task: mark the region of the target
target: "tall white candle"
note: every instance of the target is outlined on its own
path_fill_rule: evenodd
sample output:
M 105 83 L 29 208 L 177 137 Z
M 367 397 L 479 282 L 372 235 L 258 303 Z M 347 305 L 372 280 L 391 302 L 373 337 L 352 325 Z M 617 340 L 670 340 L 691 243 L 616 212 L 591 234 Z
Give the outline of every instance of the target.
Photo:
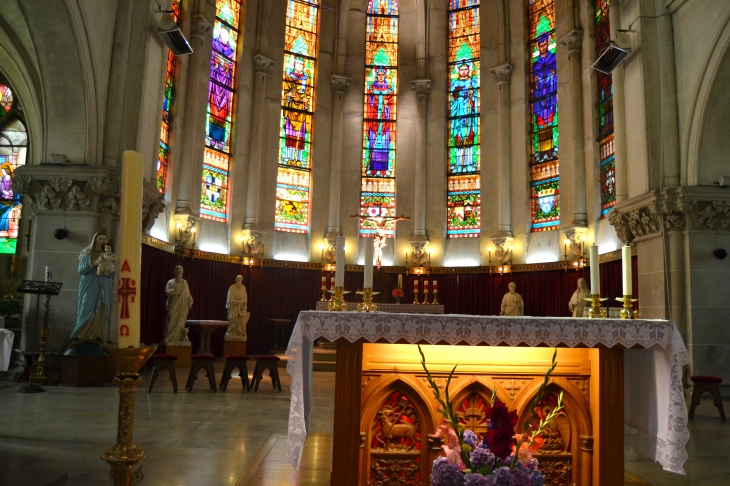
M 363 288 L 372 288 L 373 278 L 373 260 L 374 248 L 373 243 L 369 237 L 365 239 L 364 264 L 364 279 Z
M 335 284 L 336 287 L 344 287 L 345 261 L 345 242 L 346 238 L 343 236 L 338 236 L 336 239 L 336 261 Z
M 598 246 L 594 244 L 589 247 L 590 269 L 590 285 L 591 293 L 596 295 L 600 295 L 600 280 L 599 261 Z
M 622 246 L 622 266 L 623 288 L 623 295 L 632 295 L 632 278 L 631 255 L 631 246 Z
M 142 203 L 143 199 L 143 155 L 133 151 L 124 151 L 122 158 L 122 173 L 118 257 L 118 268 L 119 334 L 118 344 L 120 348 L 132 346 L 140 347 L 141 262 Z

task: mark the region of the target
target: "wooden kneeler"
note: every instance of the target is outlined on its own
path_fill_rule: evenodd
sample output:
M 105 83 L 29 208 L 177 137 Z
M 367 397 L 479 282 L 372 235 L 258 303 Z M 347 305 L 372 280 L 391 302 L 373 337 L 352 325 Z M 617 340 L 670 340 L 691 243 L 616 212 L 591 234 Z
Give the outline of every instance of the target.
M 148 393 L 151 392 L 154 383 L 159 376 L 159 371 L 163 369 L 168 370 L 169 378 L 172 382 L 174 391 L 177 394 L 178 390 L 175 367 L 174 363 L 178 356 L 167 354 L 160 354 L 151 356 L 151 360 L 153 363 L 153 368 L 149 386 L 148 389 Z
M 215 392 L 217 392 L 216 382 L 215 377 L 213 364 L 216 358 L 212 355 L 206 354 L 196 354 L 191 356 L 191 368 L 186 385 L 186 389 L 190 392 L 192 391 L 193 384 L 197 377 L 198 372 L 202 369 L 206 370 L 207 377 L 209 381 L 210 388 Z

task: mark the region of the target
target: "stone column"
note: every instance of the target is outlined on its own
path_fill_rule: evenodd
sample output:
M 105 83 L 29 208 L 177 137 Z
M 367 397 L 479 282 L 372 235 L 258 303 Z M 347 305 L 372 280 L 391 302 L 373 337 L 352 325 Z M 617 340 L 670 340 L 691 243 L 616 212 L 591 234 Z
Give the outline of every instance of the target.
M 207 120 L 205 116 L 208 91 L 211 44 L 211 25 L 201 13 L 191 19 L 191 26 L 194 49 L 194 53 L 190 55 L 189 59 L 186 83 L 187 87 L 186 91 L 184 112 L 188 114 L 183 122 L 178 159 L 180 163 L 176 206 L 175 213 L 183 215 L 197 215 L 199 210 L 203 159 L 204 159 L 204 144 Z
M 615 170 L 616 182 L 615 186 L 616 194 L 616 202 L 619 203 L 626 200 L 628 196 L 628 174 L 626 128 L 624 76 L 624 67 L 621 63 L 612 73 L 614 132 Z M 610 33 L 611 41 L 616 41 L 619 33 L 616 31 L 621 28 L 621 10 L 619 1 L 611 1 L 609 5 Z
M 417 79 L 411 82 L 411 87 L 416 91 L 417 103 L 417 119 L 415 160 L 415 197 L 414 230 L 411 243 L 427 241 L 426 230 L 426 158 L 427 150 L 426 146 L 427 134 L 427 111 L 428 95 L 431 85 L 431 79 Z
M 511 155 L 510 146 L 511 142 L 510 127 L 510 82 L 513 66 L 507 62 L 494 67 L 490 70 L 497 81 L 499 92 L 499 100 L 497 108 L 498 164 L 498 176 L 497 180 L 498 186 L 498 236 L 506 238 L 512 237 L 511 218 L 511 180 L 510 161 Z
M 331 151 L 332 156 L 330 179 L 329 206 L 329 215 L 326 239 L 333 239 L 341 235 L 340 226 L 340 209 L 342 178 L 341 179 L 342 157 L 343 119 L 344 115 L 343 104 L 345 94 L 351 83 L 351 79 L 347 76 L 335 74 L 331 76 L 333 96 L 332 132 Z
M 263 126 L 259 119 L 264 115 L 264 104 L 265 100 L 267 71 L 274 64 L 273 60 L 261 54 L 256 54 L 253 59 L 255 74 L 252 109 L 251 136 L 249 154 L 249 167 L 247 195 L 246 215 L 244 229 L 258 229 L 260 197 L 261 170 L 263 139 Z
M 571 120 L 570 129 L 571 149 L 569 157 L 562 158 L 570 160 L 568 171 L 563 171 L 570 173 L 572 182 L 572 202 L 573 210 L 571 227 L 587 227 L 585 184 L 586 186 L 584 145 L 582 79 L 581 74 L 581 48 L 583 32 L 579 29 L 573 29 L 560 40 L 560 45 L 567 49 L 570 66 L 569 90 L 570 96 L 567 105 L 569 107 Z

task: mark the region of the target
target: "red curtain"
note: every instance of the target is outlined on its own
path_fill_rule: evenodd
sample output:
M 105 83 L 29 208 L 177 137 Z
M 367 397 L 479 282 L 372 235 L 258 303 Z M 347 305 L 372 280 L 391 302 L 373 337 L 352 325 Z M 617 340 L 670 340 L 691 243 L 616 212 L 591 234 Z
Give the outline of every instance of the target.
M 268 324 L 268 319 L 295 319 L 300 311 L 314 309 L 317 301 L 321 298 L 321 275 L 319 271 L 293 268 L 252 268 L 235 264 L 190 258 L 181 259 L 177 255 L 143 244 L 142 259 L 142 321 L 141 338 L 143 343 L 158 343 L 163 340 L 166 313 L 164 289 L 168 280 L 173 278 L 175 265 L 182 265 L 194 300 L 188 319 L 226 320 L 225 306 L 228 289 L 237 275 L 241 274 L 248 293 L 248 309 L 251 315 L 248 325 L 248 350 L 250 354 L 267 353 L 271 344 L 273 329 Z M 525 302 L 525 314 L 533 316 L 569 316 L 568 302 L 577 286 L 577 279 L 582 277 L 589 281 L 588 269 L 526 272 L 505 275 L 493 274 L 441 274 L 428 277 L 430 281 L 437 280 L 439 289 L 438 301 L 445 306 L 445 313 L 481 315 L 498 315 L 503 294 L 508 292 L 508 283 L 514 281 Z M 601 294 L 611 299 L 606 303 L 612 307 L 621 306 L 614 298 L 622 295 L 621 260 L 601 264 Z M 344 288 L 356 290 L 362 286 L 362 273 L 346 272 Z M 404 303 L 413 302 L 413 280 L 418 277 L 404 275 Z M 222 354 L 224 331 L 219 329 L 211 340 L 214 354 Z M 638 298 L 637 259 L 632 260 L 634 297 Z M 354 291 L 346 297 L 348 301 L 357 301 Z M 194 349 L 197 349 L 197 337 L 191 333 Z M 420 289 L 426 277 L 420 276 Z M 391 275 L 394 284 L 398 277 Z

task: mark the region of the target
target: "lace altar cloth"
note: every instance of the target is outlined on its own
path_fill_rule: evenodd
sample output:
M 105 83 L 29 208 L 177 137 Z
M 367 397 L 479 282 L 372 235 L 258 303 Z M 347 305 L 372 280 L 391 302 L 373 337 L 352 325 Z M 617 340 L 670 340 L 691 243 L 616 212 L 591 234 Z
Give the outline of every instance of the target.
M 674 322 L 662 320 L 638 320 L 452 315 L 426 315 L 408 314 L 305 311 L 299 314 L 286 353 L 289 359 L 286 369 L 292 377 L 286 460 L 298 469 L 307 432 L 311 425 L 312 357 L 312 342 L 321 337 L 333 342 L 342 337 L 353 343 L 358 340 L 438 344 L 446 344 L 569 347 L 621 346 L 625 348 L 639 347 L 644 349 L 624 349 L 625 446 L 660 463 L 666 471 L 684 474 L 683 465 L 687 458 L 685 444 L 689 438 L 686 407 L 681 379 L 683 365 L 688 364 L 688 353 Z

